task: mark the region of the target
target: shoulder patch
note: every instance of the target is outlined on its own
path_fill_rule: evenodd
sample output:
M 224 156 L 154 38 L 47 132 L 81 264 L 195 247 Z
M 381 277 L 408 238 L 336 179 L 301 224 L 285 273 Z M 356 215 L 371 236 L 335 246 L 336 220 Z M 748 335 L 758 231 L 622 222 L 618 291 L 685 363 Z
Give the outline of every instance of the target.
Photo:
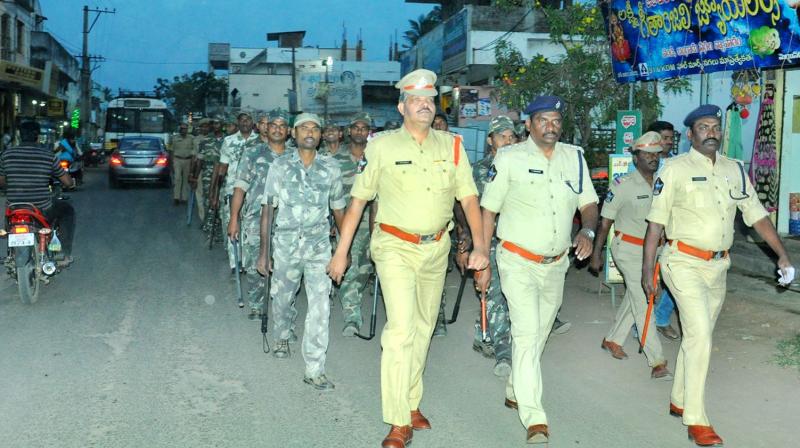
M 610 203 L 612 202 L 614 197 L 614 193 L 613 192 L 609 190 L 607 193 L 605 200 L 606 203 Z
M 662 181 L 660 177 L 659 176 L 654 183 L 653 190 L 653 196 L 657 196 L 660 195 L 662 190 L 664 186 L 664 182 Z
M 497 170 L 494 164 L 492 164 L 488 170 L 486 176 L 486 181 L 488 182 L 492 182 L 495 178 L 497 174 Z
M 368 163 L 365 153 L 359 160 L 357 164 L 356 172 L 359 174 L 363 172 L 366 167 Z

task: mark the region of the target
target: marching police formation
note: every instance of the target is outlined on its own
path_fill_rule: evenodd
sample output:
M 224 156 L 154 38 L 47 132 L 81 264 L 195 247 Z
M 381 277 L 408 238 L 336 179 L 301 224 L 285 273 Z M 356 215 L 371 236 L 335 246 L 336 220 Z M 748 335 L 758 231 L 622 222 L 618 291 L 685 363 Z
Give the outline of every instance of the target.
M 236 130 L 225 137 L 220 122 L 208 121 L 206 131 L 193 144 L 183 128 L 173 147 L 177 176 L 187 174 L 206 212 L 202 225 L 212 242 L 223 234 L 233 276 L 243 275 L 250 318 L 272 317 L 275 358 L 290 358 L 295 340 L 296 298 L 303 281 L 307 306 L 299 350 L 305 363 L 303 381 L 319 391 L 336 389 L 326 370 L 332 297 L 341 301 L 344 337 L 356 336 L 363 325 L 362 300 L 372 274 L 380 285 L 387 318 L 381 336 L 381 398 L 383 421 L 391 426 L 382 447 L 404 448 L 412 442 L 414 431 L 433 428 L 422 412 L 423 378 L 431 338 L 441 318 L 440 308 L 451 249 L 462 273 L 474 273 L 476 291 L 486 298 L 485 314 L 476 321 L 473 349 L 494 360 L 494 375 L 507 378 L 504 405 L 516 411 L 530 444 L 547 443 L 551 432 L 543 403 L 542 356 L 562 302 L 566 275 L 572 259 L 589 261 L 590 268 L 600 271 L 607 237 L 611 234 L 610 251 L 627 289 L 614 323 L 599 345 L 618 361 L 628 358 L 622 346 L 633 328 L 655 379 L 673 381 L 672 393 L 663 410 L 682 419 L 691 440 L 703 447 L 723 444 L 705 411 L 705 384 L 709 369 L 714 326 L 724 300 L 736 209 L 776 252 L 783 283 L 790 282 L 795 270 L 741 163 L 719 154 L 722 112 L 718 107 L 706 104 L 689 113 L 684 122 L 691 147 L 687 153 L 666 158 L 664 126 L 645 133 L 630 147 L 634 169 L 612 182 L 605 198 L 597 198 L 583 149 L 560 141 L 568 105 L 557 96 L 540 96 L 528 103 L 522 128 L 505 116 L 494 117 L 489 126 L 484 158 L 471 166 L 461 137 L 447 130 L 446 117 L 436 116 L 436 74 L 420 68 L 398 81 L 401 126 L 372 135 L 373 121 L 367 113 L 358 113 L 342 129 L 308 112 L 293 117 L 278 108 L 256 119 L 244 112 L 237 117 Z M 667 322 L 660 322 L 647 310 L 666 287 L 678 308 L 682 337 Z M 682 338 L 673 374 L 658 336 Z M 174 201 L 183 202 L 190 188 L 176 185 Z

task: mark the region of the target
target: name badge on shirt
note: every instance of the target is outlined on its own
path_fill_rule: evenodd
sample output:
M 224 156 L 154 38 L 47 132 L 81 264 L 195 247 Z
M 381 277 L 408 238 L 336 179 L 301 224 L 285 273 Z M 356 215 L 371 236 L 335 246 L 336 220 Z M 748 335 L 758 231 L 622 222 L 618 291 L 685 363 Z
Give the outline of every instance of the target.
M 529 169 L 528 172 L 532 174 L 543 174 L 543 170 L 533 169 Z
M 695 182 L 703 182 L 707 181 L 707 178 L 705 176 L 702 176 L 698 177 L 692 177 L 692 181 Z
M 396 160 L 395 165 L 408 165 L 412 164 L 412 161 L 397 161 Z
M 641 195 L 637 196 L 637 199 L 646 199 L 650 197 L 649 195 Z

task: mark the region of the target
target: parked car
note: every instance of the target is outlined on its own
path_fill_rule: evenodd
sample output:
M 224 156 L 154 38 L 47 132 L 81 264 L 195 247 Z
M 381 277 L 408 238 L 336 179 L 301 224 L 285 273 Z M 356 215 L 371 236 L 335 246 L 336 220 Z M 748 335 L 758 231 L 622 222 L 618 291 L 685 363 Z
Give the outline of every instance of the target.
M 123 183 L 156 183 L 166 186 L 170 185 L 170 174 L 169 159 L 163 139 L 157 137 L 139 136 L 137 137 L 124 137 L 120 139 L 116 150 L 112 152 L 109 162 L 109 183 L 112 188 L 117 188 Z

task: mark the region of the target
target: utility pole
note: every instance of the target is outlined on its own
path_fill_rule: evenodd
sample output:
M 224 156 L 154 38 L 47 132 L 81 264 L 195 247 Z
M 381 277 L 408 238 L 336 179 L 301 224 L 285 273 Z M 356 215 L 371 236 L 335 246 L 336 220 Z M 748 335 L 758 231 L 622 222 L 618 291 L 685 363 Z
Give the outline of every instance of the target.
M 89 34 L 102 13 L 115 13 L 115 10 L 103 9 L 90 9 L 86 4 L 83 8 L 83 35 L 81 76 L 80 79 L 81 83 L 80 118 L 80 128 L 82 138 L 85 142 L 88 137 L 89 125 L 91 110 L 91 70 L 90 63 L 92 59 L 100 59 L 89 56 L 88 40 Z M 90 26 L 89 21 L 89 12 L 97 13 Z

